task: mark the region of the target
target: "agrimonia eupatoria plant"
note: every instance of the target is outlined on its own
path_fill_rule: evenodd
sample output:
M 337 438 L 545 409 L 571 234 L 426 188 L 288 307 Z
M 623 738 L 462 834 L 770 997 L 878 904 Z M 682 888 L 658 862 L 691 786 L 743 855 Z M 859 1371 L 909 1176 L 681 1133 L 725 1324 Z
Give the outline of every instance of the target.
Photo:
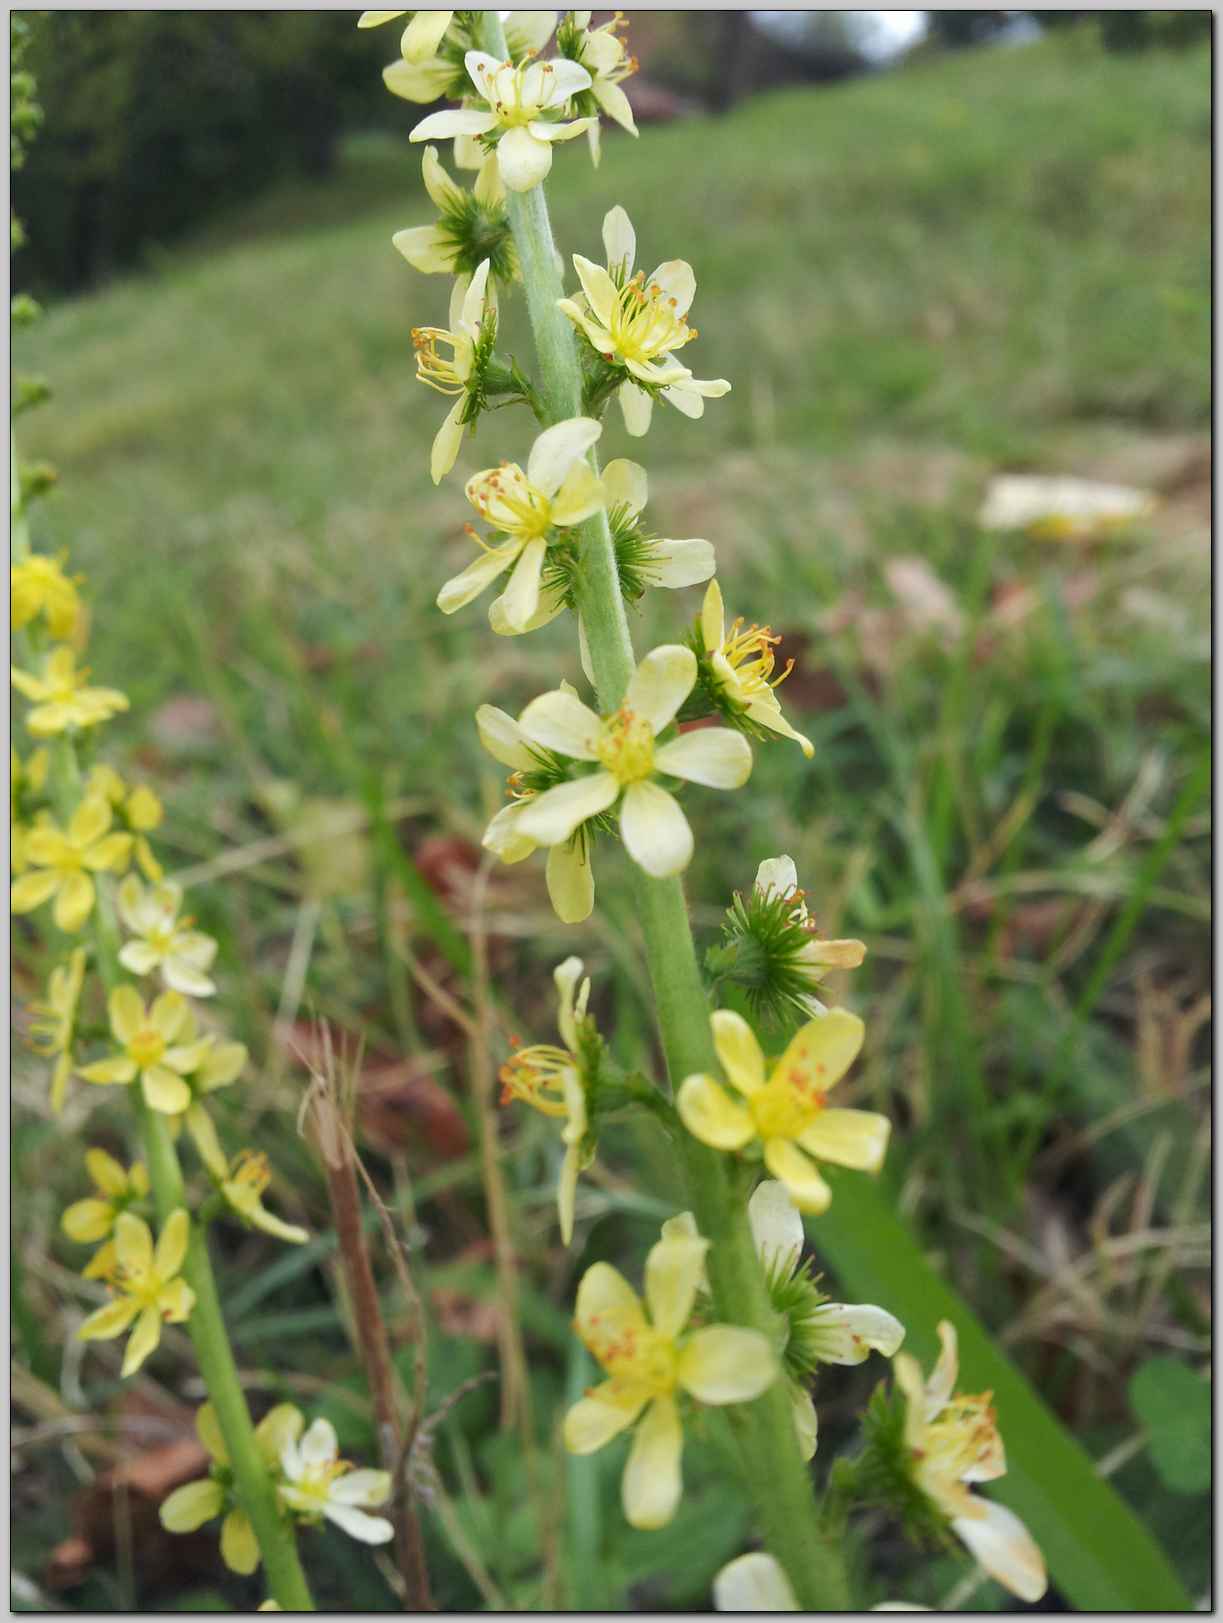
M 570 613 L 590 694 L 563 682 L 513 715 L 486 703 L 474 718 L 483 747 L 509 770 L 506 805 L 490 822 L 483 843 L 506 864 L 547 849 L 547 889 L 560 920 L 579 925 L 595 907 L 594 848 L 618 836 L 628 855 L 670 1084 L 653 1089 L 616 1075 L 588 1005 L 591 984 L 574 956 L 557 966 L 559 1042 L 517 1048 L 502 1067 L 503 1095 L 555 1119 L 564 1147 L 558 1201 L 562 1240 L 573 1237 L 579 1183 L 609 1109 L 647 1108 L 674 1137 L 689 1198 L 645 1258 L 641 1292 L 608 1263 L 595 1263 L 576 1286 L 575 1328 L 603 1374 L 565 1416 L 565 1446 L 589 1454 L 624 1433 L 631 1438 L 622 1481 L 625 1517 L 642 1530 L 665 1526 L 681 1501 L 684 1422 L 704 1404 L 726 1411 L 763 1548 L 729 1564 L 714 1586 L 718 1605 L 746 1608 L 844 1609 L 850 1601 L 839 1535 L 854 1502 L 887 1505 L 918 1538 L 961 1539 L 994 1577 L 1028 1600 L 1044 1592 L 1044 1565 L 1022 1523 L 967 1488 L 1001 1473 L 1005 1461 L 988 1397 L 954 1397 L 954 1330 L 929 1384 L 898 1354 L 895 1395 L 876 1394 L 857 1462 L 840 1461 L 836 1494 L 820 1505 L 809 1466 L 818 1438 L 812 1382 L 821 1366 L 897 1355 L 905 1331 L 885 1307 L 830 1302 L 803 1260 L 803 1213 L 820 1214 L 833 1197 L 821 1165 L 877 1172 L 887 1151 L 888 1118 L 831 1102 L 866 1038 L 862 1019 L 821 999 L 823 974 L 862 962 L 863 943 L 820 937 L 788 857 L 763 863 L 751 893 L 734 895 L 719 942 L 698 965 L 681 882 L 697 837 L 675 792 L 685 783 L 729 793 L 748 781 L 755 748 L 788 739 L 810 757 L 814 747 L 783 714 L 774 633 L 727 617 L 709 541 L 658 539 L 646 523 L 647 473 L 634 461 L 597 459 L 612 398 L 630 436 L 646 436 L 658 405 L 697 420 L 731 385 L 690 370 L 696 273 L 682 258 L 642 270 L 630 214 L 619 204 L 602 221 L 603 263 L 574 252 L 570 275 L 553 239 L 543 187 L 558 146 L 585 132 L 597 163 L 600 114 L 637 133 L 621 83 L 634 70 L 620 19 L 591 30 L 591 13 L 365 13 L 362 24 L 411 17 L 387 87 L 410 100 L 458 104 L 421 119 L 412 142 L 453 142 L 457 169 L 475 172 L 470 189 L 450 177 L 430 143 L 422 169 L 436 220 L 397 232 L 393 243 L 416 270 L 455 278 L 448 327 L 416 329 L 420 380 L 456 399 L 433 446 L 431 476 L 440 482 L 493 406 L 525 403 L 536 420 L 464 488 L 484 530 L 467 529 L 478 555 L 438 590 L 438 608 L 455 614 L 496 584 L 488 622 L 496 635 L 521 636 Z M 700 609 L 673 641 L 636 655 L 625 609 L 652 588 L 706 584 Z M 499 302 L 522 290 L 537 354 L 531 375 L 497 348 Z M 739 991 L 758 1022 L 801 1026 L 778 1056 L 767 1058 L 753 1024 L 717 999 L 729 987 Z

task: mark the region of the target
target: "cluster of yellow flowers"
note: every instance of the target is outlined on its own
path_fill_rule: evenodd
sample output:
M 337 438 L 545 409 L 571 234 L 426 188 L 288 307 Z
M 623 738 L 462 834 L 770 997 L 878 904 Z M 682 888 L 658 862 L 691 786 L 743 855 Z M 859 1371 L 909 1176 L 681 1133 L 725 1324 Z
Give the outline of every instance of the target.
M 497 635 L 525 635 L 572 610 L 586 677 L 595 681 L 578 599 L 585 521 L 605 513 L 626 599 L 649 587 L 709 584 L 688 640 L 658 646 L 639 661 L 615 711 L 600 714 L 567 682 L 531 701 L 516 718 L 488 704 L 475 717 L 482 745 L 511 771 L 508 803 L 491 821 L 483 843 L 507 864 L 548 849 L 548 892 L 562 921 L 580 923 L 594 908 L 592 853 L 599 837 L 617 832 L 629 856 L 654 880 L 682 874 L 693 854 L 694 835 L 674 790 L 682 782 L 725 791 L 741 788 L 753 770 L 750 740 L 789 737 L 810 758 L 814 747 L 781 712 L 775 636 L 768 627 L 728 621 L 709 541 L 654 539 L 645 528 L 646 473 L 623 458 L 597 470 L 603 411 L 614 393 L 629 434 L 646 435 L 657 400 L 696 420 L 731 384 L 696 377 L 680 356 L 698 336 L 690 321 L 697 276 L 684 259 L 663 260 L 649 275 L 638 269 L 636 230 L 619 205 L 603 221 L 604 265 L 575 254 L 576 292 L 557 301 L 579 347 L 583 410 L 554 422 L 521 380 L 514 387 L 543 423 L 526 457 L 474 472 L 464 491 L 486 533 L 467 527 L 479 555 L 439 589 L 438 608 L 454 614 L 499 580 L 488 621 Z M 894 1355 L 905 1331 L 884 1309 L 826 1303 L 802 1268 L 803 1213 L 821 1214 L 832 1197 L 821 1163 L 875 1173 L 882 1166 L 891 1126 L 885 1116 L 828 1102 L 863 1046 L 863 1022 L 844 1008 L 826 1009 L 814 995 L 826 968 L 861 963 L 863 944 L 817 939 L 788 857 L 762 864 L 755 893 L 779 898 L 786 927 L 800 931 L 793 998 L 809 1017 L 778 1059 L 768 1060 L 750 1023 L 727 1007 L 711 1014 L 712 1039 L 722 1075 L 688 1074 L 675 1091 L 676 1129 L 771 1175 L 752 1195 L 748 1213 L 781 1327 L 776 1338 L 741 1325 L 706 1323 L 705 1239 L 690 1212 L 671 1219 L 646 1260 L 644 1302 L 616 1269 L 598 1262 L 577 1287 L 576 1330 L 607 1376 L 568 1412 L 563 1435 L 572 1452 L 587 1453 L 632 1429 L 622 1500 L 631 1525 L 656 1529 L 672 1519 L 680 1498 L 683 1418 L 688 1406 L 749 1403 L 780 1379 L 789 1383 L 797 1437 L 806 1458 L 815 1451 L 816 1415 L 805 1379 L 819 1362 L 857 1363 L 872 1350 Z M 426 116 L 410 134 L 414 143 L 454 139 L 456 164 L 479 172 L 471 194 L 448 177 L 428 145 L 423 178 L 439 219 L 398 233 L 394 244 L 418 270 L 455 276 L 449 327 L 415 331 L 419 380 L 454 397 L 430 459 L 435 483 L 449 474 L 494 394 L 511 392 L 495 346 L 499 299 L 527 260 L 508 223 L 525 219 L 523 198 L 550 173 L 554 144 L 597 131 L 600 111 L 636 134 L 622 82 L 633 70 L 618 20 L 592 32 L 589 12 L 512 14 L 505 26 L 506 60 L 482 50 L 474 13 L 414 13 L 386 82 L 395 93 L 426 103 L 448 95 L 461 105 Z M 975 1400 L 921 1406 L 905 1362 L 897 1370 L 910 1404 L 913 1479 L 993 1573 L 1024 1595 L 1043 1587 L 1043 1569 L 1024 1530 L 970 1497 L 962 1484 L 995 1473 L 1002 1454 L 988 1409 Z M 557 1121 L 564 1147 L 557 1200 L 563 1241 L 573 1238 L 578 1177 L 594 1155 L 603 1055 L 579 958 L 557 966 L 560 1043 L 519 1048 L 500 1071 L 505 1093 Z M 363 27 L 409 13 L 364 13 Z M 541 56 L 555 28 L 555 56 Z

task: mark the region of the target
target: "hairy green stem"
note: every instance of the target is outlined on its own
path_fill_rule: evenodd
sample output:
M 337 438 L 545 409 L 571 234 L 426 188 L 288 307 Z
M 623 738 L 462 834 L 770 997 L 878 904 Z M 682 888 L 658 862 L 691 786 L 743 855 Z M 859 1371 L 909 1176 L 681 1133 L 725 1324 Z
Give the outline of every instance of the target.
M 207 1246 L 205 1226 L 197 1219 L 192 1222 L 189 1247 L 180 1272 L 196 1298 L 187 1326 L 229 1456 L 238 1500 L 248 1516 L 260 1548 L 270 1595 L 287 1611 L 313 1611 L 313 1600 L 299 1560 L 294 1528 L 279 1510 L 274 1483 L 261 1457 L 228 1336 Z M 174 1210 L 186 1204 L 181 1166 L 164 1117 L 147 1106 L 138 1088 L 133 1092 L 158 1219 L 163 1224 Z M 120 983 L 119 936 L 108 877 L 97 875 L 94 926 L 99 974 L 108 992 Z M 51 781 L 57 812 L 66 825 L 84 789 L 75 750 L 70 739 L 61 736 L 52 752 Z
M 767 1545 L 786 1570 L 803 1610 L 844 1610 L 848 1603 L 844 1566 L 838 1550 L 821 1535 L 810 1475 L 801 1457 L 784 1382 L 778 1381 L 756 1401 L 730 1411 L 745 1475 Z M 707 1004 L 680 879 L 655 880 L 633 866 L 634 897 L 643 932 L 669 1075 L 674 1086 L 691 1072 L 711 1069 L 715 1063 Z M 718 1318 L 771 1333 L 774 1320 L 742 1200 L 725 1158 L 684 1133 L 682 1151 L 689 1196 L 700 1231 L 711 1243 L 708 1265 Z M 554 422 L 581 411 L 581 374 L 573 328 L 556 305 L 564 290 L 542 185 L 524 194 L 509 194 L 509 215 L 521 267 L 547 408 Z M 577 595 L 603 712 L 618 706 L 636 664 L 606 514 L 599 513 L 582 527 L 582 572 Z M 497 13 L 482 13 L 484 47 L 503 60 L 508 54 Z

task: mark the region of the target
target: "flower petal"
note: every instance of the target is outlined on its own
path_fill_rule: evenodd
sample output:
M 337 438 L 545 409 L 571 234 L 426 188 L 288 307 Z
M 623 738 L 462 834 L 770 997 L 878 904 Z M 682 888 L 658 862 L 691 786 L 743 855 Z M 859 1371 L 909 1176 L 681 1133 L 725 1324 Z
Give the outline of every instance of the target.
M 999 1503 L 975 1498 L 973 1504 L 980 1507 L 980 1514 L 952 1518 L 951 1527 L 988 1574 L 1025 1602 L 1033 1603 L 1041 1599 L 1047 1589 L 1047 1575 L 1042 1554 L 1023 1522 L 1011 1511 Z
M 803 1221 L 785 1185 L 777 1180 L 766 1180 L 758 1186 L 749 1200 L 748 1215 L 756 1251 L 766 1271 L 786 1277 L 793 1273 L 801 1257 L 804 1241 Z
M 826 1093 L 840 1080 L 856 1058 L 862 1046 L 865 1027 L 857 1016 L 843 1009 L 834 1008 L 800 1028 L 777 1063 L 774 1074 L 783 1074 L 804 1091 Z
M 796 865 L 791 857 L 784 855 L 760 862 L 754 884 L 755 891 L 766 897 L 770 892 L 776 897 L 785 898 L 798 889 Z
M 605 504 L 604 487 L 599 477 L 587 463 L 581 462 L 574 465 L 566 476 L 552 503 L 552 518 L 555 525 L 567 527 L 578 524 L 603 508 Z
M 798 1142 L 808 1153 L 820 1159 L 860 1171 L 877 1172 L 883 1164 L 891 1130 L 891 1121 L 885 1116 L 878 1113 L 846 1109 L 823 1109 L 814 1122 L 798 1136 Z
M 609 327 L 618 299 L 617 287 L 606 269 L 578 254 L 573 254 L 573 262 L 582 290 L 597 321 L 605 328 Z
M 522 550 L 508 584 L 499 600 L 501 612 L 510 633 L 522 633 L 535 614 L 539 604 L 541 577 L 548 545 L 542 537 L 529 542 Z
M 591 75 L 581 64 L 565 58 L 559 57 L 543 65 L 549 71 L 548 80 L 550 85 L 544 105 L 550 107 L 558 106 L 583 90 L 589 89 L 592 82 Z
M 98 1084 L 130 1083 L 137 1074 L 137 1068 L 134 1062 L 124 1056 L 118 1056 L 79 1068 L 78 1073 L 85 1080 Z
M 693 538 L 689 539 L 659 539 L 652 543 L 648 571 L 658 586 L 670 589 L 681 588 L 701 583 L 713 576 L 716 566 L 716 556 L 712 544 L 706 540 Z
M 95 1147 L 87 1150 L 84 1157 L 87 1170 L 92 1182 L 105 1194 L 112 1196 L 126 1195 L 128 1188 L 128 1176 L 121 1164 L 105 1151 Z
M 725 622 L 724 603 L 719 583 L 716 578 L 710 581 L 703 601 L 701 615 L 701 626 L 706 652 L 711 653 L 719 649 L 725 639 Z
M 186 1254 L 190 1231 L 190 1220 L 186 1210 L 180 1206 L 174 1210 L 166 1220 L 156 1247 L 155 1264 L 159 1276 L 167 1281 L 179 1272 Z
M 681 1464 L 682 1430 L 677 1405 L 671 1397 L 659 1397 L 652 1402 L 637 1427 L 622 1481 L 622 1500 L 625 1516 L 631 1526 L 643 1530 L 652 1530 L 664 1526 L 674 1517 L 682 1492 Z
M 145 1272 L 152 1266 L 154 1254 L 152 1233 L 147 1223 L 130 1213 L 120 1213 L 116 1220 L 114 1237 L 118 1259 L 127 1273 L 134 1276 Z
M 645 508 L 648 492 L 648 482 L 645 470 L 639 463 L 623 458 L 616 458 L 605 466 L 601 475 L 608 510 L 625 507 L 631 516 L 636 517 Z
M 394 1536 L 394 1525 L 385 1518 L 371 1516 L 359 1509 L 329 1499 L 323 1506 L 323 1515 L 357 1541 L 370 1545 L 380 1545 L 389 1542 Z
M 660 747 L 654 756 L 658 771 L 712 788 L 727 790 L 739 787 L 750 777 L 753 761 L 751 749 L 745 737 L 734 729 L 713 727 L 686 733 Z
M 413 268 L 424 274 L 446 274 L 454 268 L 455 250 L 448 237 L 435 225 L 401 229 L 392 236 L 392 245 Z
M 642 1411 L 649 1395 L 646 1389 L 612 1380 L 595 1387 L 566 1412 L 563 1428 L 564 1447 L 572 1454 L 585 1455 L 595 1452 L 634 1423 Z
M 235 1506 L 224 1519 L 221 1530 L 220 1547 L 223 1561 L 230 1570 L 245 1575 L 253 1573 L 260 1564 L 261 1554 L 254 1530 L 245 1512 Z
M 698 1235 L 673 1235 L 660 1239 L 651 1249 L 647 1257 L 645 1275 L 645 1292 L 651 1323 L 656 1330 L 670 1339 L 677 1337 L 687 1323 L 705 1270 L 705 1256 L 709 1249 L 709 1241 Z
M 538 139 L 529 129 L 518 127 L 506 131 L 496 149 L 501 178 L 508 190 L 519 193 L 528 191 L 545 179 L 552 167 L 552 148 L 548 141 Z
M 436 486 L 453 469 L 461 448 L 464 430 L 463 415 L 466 404 L 466 395 L 461 395 L 445 416 L 432 443 L 430 457 L 430 473 L 432 481 Z
M 57 928 L 67 933 L 74 933 L 82 928 L 93 908 L 95 894 L 94 883 L 85 872 L 76 871 L 64 876 L 58 890 L 53 911 L 53 918 Z
M 526 473 L 527 480 L 550 497 L 557 491 L 573 466 L 601 436 L 602 425 L 592 418 L 579 416 L 558 423 L 547 429 L 536 438 L 529 456 Z
M 808 1391 L 794 1383 L 790 1383 L 790 1392 L 792 1416 L 803 1459 L 808 1461 L 815 1456 L 818 1444 L 818 1417 L 812 1397 Z
M 606 255 L 608 269 L 612 270 L 619 266 L 626 277 L 634 268 L 636 252 L 636 235 L 630 219 L 623 207 L 617 204 L 605 216 L 602 229 L 602 237 Z
M 645 1316 L 638 1295 L 619 1272 L 608 1263 L 594 1263 L 585 1273 L 578 1287 L 575 1305 L 575 1323 L 579 1336 L 589 1345 L 590 1341 L 599 1339 L 601 1333 L 608 1324 L 639 1328 L 645 1325 Z
M 715 1050 L 729 1081 L 743 1096 L 750 1097 L 765 1084 L 765 1060 L 753 1030 L 744 1018 L 732 1010 L 716 1010 L 710 1018 Z
M 484 704 L 477 709 L 475 720 L 480 741 L 485 750 L 498 761 L 514 770 L 528 770 L 536 764 L 536 758 L 517 721 L 506 712 L 492 705 Z
M 136 1315 L 139 1303 L 129 1297 L 122 1297 L 98 1309 L 86 1318 L 77 1331 L 80 1340 L 110 1339 L 123 1333 Z
M 26 873 L 15 881 L 11 890 L 10 906 L 13 913 L 24 914 L 33 911 L 53 895 L 59 887 L 60 877 L 57 871 L 49 869 L 41 871 Z
M 713 1579 L 713 1598 L 716 1611 L 741 1613 L 784 1611 L 796 1611 L 800 1609 L 792 1587 L 782 1568 L 773 1556 L 763 1551 L 754 1551 L 736 1558 L 721 1569 Z
M 672 308 L 674 314 L 681 317 L 685 315 L 690 307 L 696 290 L 696 280 L 691 264 L 682 260 L 672 260 L 660 264 L 648 279 L 647 286 L 658 288 Z
M 824 1303 L 806 1318 L 806 1333 L 812 1337 L 819 1361 L 852 1366 L 864 1362 L 872 1350 L 892 1358 L 903 1341 L 906 1330 L 895 1317 L 880 1307 L 867 1304 Z
M 401 38 L 401 49 L 404 59 L 411 63 L 418 63 L 435 55 L 454 15 L 453 11 L 415 11 Z
M 518 822 L 525 803 L 518 801 L 504 806 L 491 820 L 482 839 L 483 847 L 494 852 L 502 862 L 508 865 L 520 862 L 530 856 L 536 850 L 536 842 L 518 831 Z
M 620 791 L 619 784 L 609 772 L 602 771 L 545 791 L 525 804 L 517 820 L 517 832 L 543 845 L 555 845 L 568 840 L 583 822 L 605 810 L 614 803 Z
M 220 1514 L 224 1506 L 224 1491 L 220 1483 L 210 1478 L 204 1478 L 187 1484 L 175 1490 L 162 1503 L 159 1509 L 159 1519 L 166 1530 L 173 1533 L 186 1533 L 195 1531 L 205 1523 Z
M 121 1377 L 127 1378 L 139 1369 L 159 1344 L 161 1328 L 161 1314 L 156 1306 L 147 1306 L 140 1314 L 135 1327 L 128 1341 L 121 1369 Z
M 133 1039 L 144 1023 L 145 1014 L 143 1002 L 134 988 L 125 985 L 114 989 L 108 1000 L 108 1013 L 111 1029 L 116 1039 L 125 1046 Z
M 778 1375 L 777 1360 L 767 1337 L 759 1331 L 738 1326 L 714 1325 L 697 1331 L 687 1341 L 680 1354 L 677 1370 L 679 1383 L 702 1403 L 714 1405 L 751 1401 L 771 1385 Z
M 330 1497 L 339 1503 L 369 1507 L 376 1507 L 383 1504 L 391 1497 L 391 1474 L 385 1470 L 359 1469 L 346 1473 L 335 1480 L 330 1491 Z
M 523 544 L 518 540 L 511 540 L 503 545 L 483 551 L 472 564 L 444 584 L 437 597 L 437 607 L 445 614 L 452 614 L 472 601 L 514 562 Z
M 643 657 L 630 679 L 623 701 L 624 707 L 648 721 L 656 736 L 671 722 L 691 690 L 697 676 L 697 661 L 691 650 L 681 645 L 662 645 L 652 650 Z
M 737 1150 L 751 1141 L 757 1134 L 751 1113 L 735 1101 L 717 1081 L 700 1073 L 687 1077 L 682 1083 L 676 1097 L 677 1109 L 686 1129 L 696 1138 L 716 1149 Z
M 553 846 L 549 851 L 545 873 L 548 894 L 559 921 L 569 924 L 583 923 L 592 914 L 594 902 L 594 884 L 591 857 L 591 842 L 584 839 L 572 839 Z
M 134 975 L 141 976 L 149 974 L 161 961 L 161 954 L 146 941 L 140 940 L 126 942 L 119 954 L 119 963 Z
M 648 431 L 652 415 L 653 401 L 650 394 L 633 383 L 626 380 L 616 392 L 627 432 L 634 437 L 643 437 Z
M 66 1208 L 60 1219 L 61 1229 L 69 1238 L 80 1244 L 93 1244 L 105 1239 L 112 1227 L 114 1213 L 111 1204 L 107 1201 L 90 1197 L 73 1203 Z
M 410 133 L 409 140 L 413 142 L 450 138 L 461 135 L 476 136 L 488 133 L 496 127 L 497 121 L 494 114 L 486 110 L 460 108 L 449 109 L 426 116 Z M 383 73 L 389 88 L 394 88 Z
M 330 1463 L 338 1458 L 338 1440 L 332 1423 L 319 1416 L 306 1431 L 300 1442 L 300 1457 L 305 1466 L 315 1466 Z
M 560 688 L 543 694 L 527 705 L 519 719 L 520 730 L 528 740 L 569 758 L 585 761 L 597 760 L 597 746 L 604 727 L 601 718 L 574 695 Z
M 142 1089 L 145 1102 L 153 1109 L 168 1115 L 179 1115 L 191 1105 L 192 1096 L 190 1088 L 181 1078 L 165 1066 L 156 1065 L 146 1068 L 142 1073 Z
M 937 1327 L 940 1344 L 940 1353 L 935 1366 L 925 1386 L 925 1414 L 927 1419 L 933 1420 L 947 1404 L 956 1386 L 959 1370 L 957 1333 L 953 1324 L 947 1320 L 941 1320 Z
M 770 1138 L 764 1142 L 764 1159 L 768 1170 L 786 1185 L 800 1210 L 817 1216 L 827 1209 L 831 1201 L 831 1191 L 813 1163 L 793 1142 L 779 1138 Z
M 692 858 L 693 836 L 684 813 L 672 795 L 653 782 L 643 781 L 632 784 L 625 793 L 620 819 L 621 838 L 630 856 L 653 878 L 666 878 L 682 872 Z
M 189 1006 L 182 995 L 172 990 L 159 995 L 153 1002 L 149 1012 L 149 1023 L 167 1043 L 175 1042 L 189 1016 Z

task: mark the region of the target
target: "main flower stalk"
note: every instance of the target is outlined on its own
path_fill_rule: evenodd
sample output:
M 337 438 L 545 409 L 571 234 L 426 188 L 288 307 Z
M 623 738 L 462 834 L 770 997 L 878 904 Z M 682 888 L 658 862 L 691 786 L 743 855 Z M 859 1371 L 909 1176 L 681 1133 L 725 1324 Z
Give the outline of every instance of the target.
M 775 1383 L 762 1396 L 731 1411 L 744 1472 L 767 1545 L 790 1576 L 802 1610 L 844 1610 L 849 1602 L 840 1552 L 821 1538 L 810 1476 L 801 1457 L 783 1384 Z M 635 903 L 641 921 L 667 1065 L 673 1084 L 688 1075 L 709 1070 L 714 1061 L 708 1009 L 680 879 L 652 879 L 631 863 Z M 717 1319 L 772 1333 L 774 1320 L 742 1199 L 736 1198 L 725 1158 L 685 1133 L 680 1144 L 691 1205 L 701 1233 L 711 1241 L 708 1265 Z M 581 375 L 572 327 L 557 304 L 564 294 L 542 183 L 524 193 L 510 193 L 507 202 L 539 362 L 545 408 L 553 422 L 572 418 L 581 412 Z M 582 566 L 577 599 L 586 631 L 601 710 L 607 714 L 619 706 L 636 663 L 606 513 L 601 510 L 582 525 Z M 501 60 L 508 54 L 497 12 L 482 13 L 483 47 Z

